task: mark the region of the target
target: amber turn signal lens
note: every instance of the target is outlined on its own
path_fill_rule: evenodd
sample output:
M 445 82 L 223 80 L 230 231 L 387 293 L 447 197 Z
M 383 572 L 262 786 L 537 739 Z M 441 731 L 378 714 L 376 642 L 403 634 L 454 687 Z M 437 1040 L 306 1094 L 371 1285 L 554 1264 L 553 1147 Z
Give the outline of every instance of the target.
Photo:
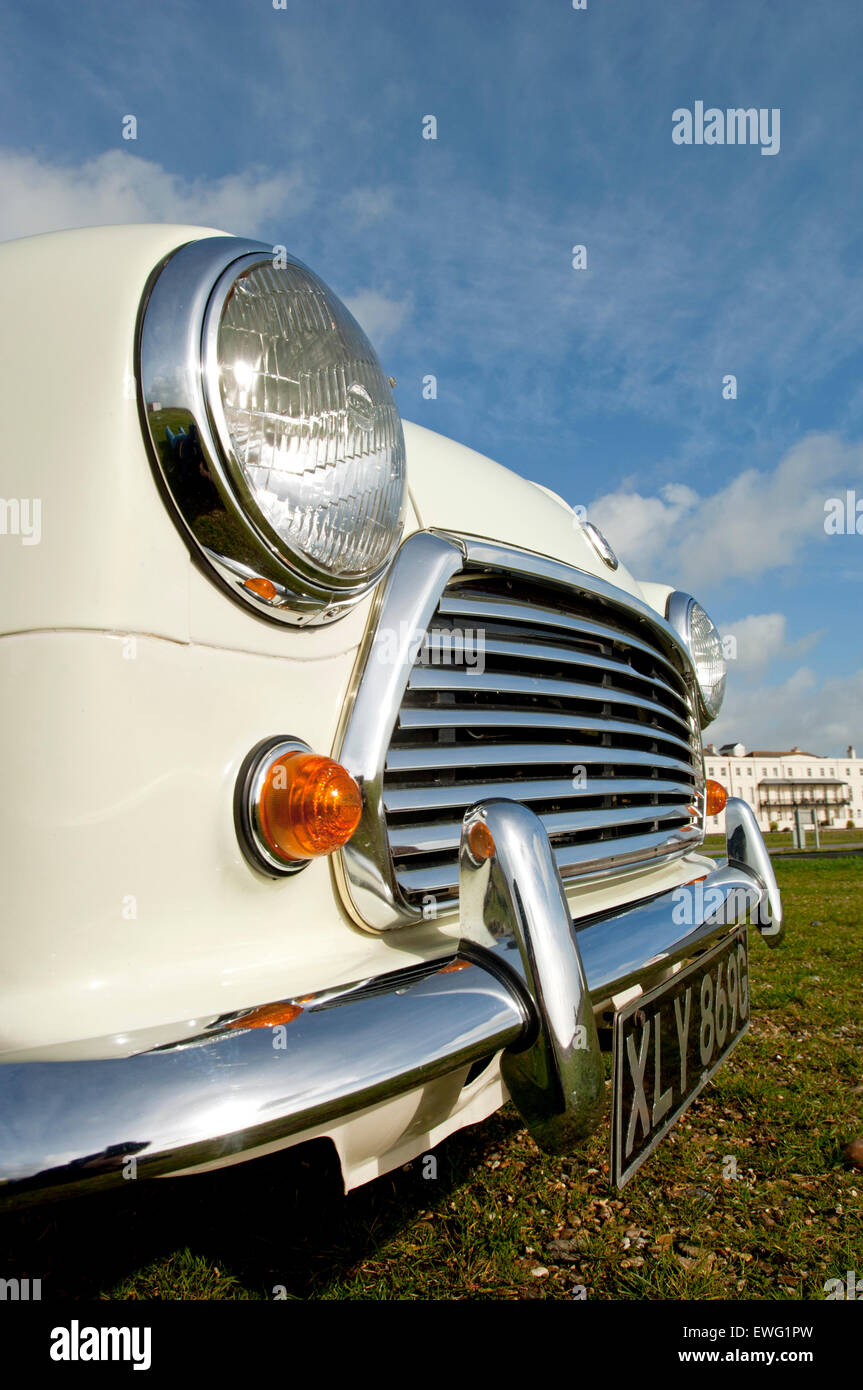
M 725 809 L 727 798 L 726 789 L 718 782 L 714 780 L 706 780 L 706 815 L 718 815 Z
M 289 1024 L 302 1014 L 302 1008 L 295 1004 L 279 1004 L 262 1006 L 225 1024 L 226 1028 L 236 1030 L 271 1027 Z
M 244 580 L 244 587 L 257 596 L 267 601 L 271 601 L 276 597 L 277 593 L 276 585 L 271 581 L 262 577 L 252 577 Z
M 491 858 L 495 852 L 495 846 L 492 834 L 483 820 L 476 820 L 468 832 L 468 846 L 475 859 L 481 861 Z
M 329 758 L 295 751 L 276 759 L 269 768 L 261 788 L 258 808 L 261 831 L 271 853 L 286 861 L 304 860 L 330 853 L 346 844 L 359 824 L 362 808 L 361 792 L 356 782 L 342 766 Z
M 471 967 L 473 962 L 463 959 L 457 958 L 443 967 L 438 973 L 456 973 Z

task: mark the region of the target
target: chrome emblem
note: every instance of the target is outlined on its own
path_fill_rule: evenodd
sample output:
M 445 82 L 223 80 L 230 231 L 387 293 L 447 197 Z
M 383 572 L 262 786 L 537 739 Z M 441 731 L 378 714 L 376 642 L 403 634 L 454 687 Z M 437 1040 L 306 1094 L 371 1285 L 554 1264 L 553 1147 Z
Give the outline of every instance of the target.
M 608 566 L 613 570 L 618 569 L 619 561 L 613 549 L 601 531 L 592 522 L 583 522 L 583 528 L 597 553 Z

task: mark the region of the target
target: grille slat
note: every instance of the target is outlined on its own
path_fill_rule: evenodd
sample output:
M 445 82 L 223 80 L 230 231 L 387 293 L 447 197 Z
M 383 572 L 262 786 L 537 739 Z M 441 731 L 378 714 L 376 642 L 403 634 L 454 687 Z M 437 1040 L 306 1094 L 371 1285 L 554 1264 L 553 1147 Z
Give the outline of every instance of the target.
M 584 875 L 607 868 L 609 843 L 614 845 L 616 866 L 620 867 L 666 856 L 676 849 L 680 852 L 700 842 L 701 832 L 696 830 L 676 832 L 676 837 L 664 830 L 650 834 L 628 837 L 619 841 L 552 847 L 559 871 L 565 877 L 575 874 Z M 404 892 L 419 896 L 433 894 L 438 900 L 438 907 L 445 908 L 457 895 L 457 862 L 451 854 L 444 862 L 426 867 L 399 868 L 398 879 Z
M 619 826 L 646 825 L 657 823 L 688 822 L 689 817 L 684 808 L 654 805 L 637 807 L 615 807 L 609 810 L 588 810 L 577 808 L 567 812 L 537 813 L 549 836 L 579 834 L 594 830 L 603 830 Z M 436 853 L 459 850 L 461 820 L 410 826 L 390 826 L 389 835 L 391 847 L 395 855 L 415 855 L 421 853 Z
M 498 637 L 485 635 L 482 645 L 483 655 L 487 664 L 489 657 L 515 658 L 523 667 L 531 662 L 570 666 L 577 666 L 615 678 L 621 676 L 648 686 L 662 696 L 670 696 L 684 705 L 683 697 L 664 681 L 644 674 L 625 663 L 597 655 L 523 638 L 519 641 L 504 641 Z M 435 653 L 447 654 L 453 649 L 448 630 L 444 629 L 437 634 L 430 634 L 427 647 L 433 660 Z
M 690 753 L 690 746 L 687 740 L 656 725 L 631 721 L 591 718 L 554 711 L 531 709 L 460 707 L 436 705 L 401 707 L 398 724 L 402 730 L 441 729 L 468 729 L 476 732 L 497 728 L 570 731 L 586 734 L 608 735 L 664 742 Z
M 675 685 L 685 692 L 685 687 L 679 672 L 664 656 L 642 640 L 608 624 L 569 615 L 547 608 L 486 597 L 481 599 L 443 596 L 437 612 L 450 617 L 468 617 L 474 620 L 481 619 L 492 624 L 506 622 L 567 631 L 582 639 L 589 637 L 646 654 L 654 661 L 659 663 L 674 680 Z
M 683 852 L 703 838 L 696 806 L 701 786 L 700 747 L 690 687 L 677 650 L 659 637 L 645 616 L 580 587 L 568 588 L 522 575 L 466 569 L 450 578 L 427 630 L 423 651 L 411 671 L 385 761 L 382 801 L 395 880 L 408 901 L 417 905 L 425 894 L 448 901 L 457 897 L 457 857 L 463 813 L 471 806 L 490 797 L 512 797 L 532 806 L 544 824 L 563 877 L 598 875 Z
M 469 782 L 461 780 L 453 786 L 412 786 L 404 788 L 386 784 L 384 792 L 385 809 L 394 815 L 415 812 L 427 813 L 459 807 L 464 811 L 481 800 L 493 797 L 511 797 L 517 792 L 519 800 L 536 802 L 577 800 L 583 801 L 597 797 L 633 798 L 639 796 L 675 796 L 682 802 L 688 800 L 692 793 L 691 783 L 680 780 L 613 778 L 596 778 L 589 781 L 589 790 L 576 791 L 571 780 L 545 779 Z
M 688 731 L 687 716 L 659 703 L 652 705 L 644 696 L 607 686 L 562 679 L 474 670 L 448 670 L 418 667 L 412 672 L 408 685 L 408 691 L 447 691 L 464 694 L 488 694 L 533 696 L 545 699 L 569 699 L 621 705 L 660 713 Z
M 533 743 L 513 744 L 502 742 L 494 745 L 441 745 L 390 749 L 387 758 L 387 772 L 413 772 L 511 765 L 520 766 L 565 766 L 620 765 L 643 766 L 687 773 L 691 772 L 691 765 L 685 761 L 663 755 L 630 749 L 608 748 L 594 745 Z

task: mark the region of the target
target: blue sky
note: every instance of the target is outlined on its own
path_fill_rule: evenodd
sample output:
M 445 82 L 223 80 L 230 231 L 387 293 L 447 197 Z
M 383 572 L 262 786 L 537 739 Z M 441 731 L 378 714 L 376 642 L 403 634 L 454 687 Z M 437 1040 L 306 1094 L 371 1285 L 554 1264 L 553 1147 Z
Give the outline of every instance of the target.
M 402 415 L 461 440 L 588 509 L 637 575 L 691 590 L 739 645 L 725 710 L 709 736 L 832 754 L 863 742 L 863 535 L 825 535 L 824 502 L 852 488 L 863 501 L 863 275 L 861 70 L 863 9 L 855 0 L 646 4 L 641 0 L 590 0 L 581 12 L 567 0 L 441 0 L 433 5 L 377 0 L 242 0 L 96 4 L 47 1 L 6 15 L 0 57 L 0 237 L 96 222 L 189 220 L 287 245 L 350 302 L 395 378 Z M 765 157 L 757 145 L 675 145 L 671 112 L 694 105 L 780 109 L 780 151 Z M 573 245 L 587 246 L 587 269 L 572 269 Z M 125 114 L 137 117 L 137 140 L 121 139 Z M 422 378 L 437 376 L 437 400 L 422 399 Z M 422 139 L 423 116 L 437 117 L 437 140 Z M 737 377 L 737 399 L 722 399 L 723 377 Z

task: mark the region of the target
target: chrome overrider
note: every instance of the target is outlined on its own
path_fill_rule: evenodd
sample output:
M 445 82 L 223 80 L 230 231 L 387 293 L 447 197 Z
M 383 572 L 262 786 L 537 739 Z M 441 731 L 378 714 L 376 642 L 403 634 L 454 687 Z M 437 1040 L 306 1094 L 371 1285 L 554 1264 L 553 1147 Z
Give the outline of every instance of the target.
M 490 800 L 471 809 L 464 820 L 460 855 L 460 895 L 463 935 L 456 955 L 297 1000 L 294 1021 L 275 1027 L 243 1026 L 250 1010 L 218 1020 L 199 1036 L 121 1059 L 0 1064 L 0 1207 L 12 1207 L 120 1184 L 132 1172 L 139 1178 L 171 1175 L 281 1145 L 497 1054 L 512 1098 L 539 1146 L 556 1153 L 570 1149 L 599 1124 L 605 1103 L 604 1068 L 596 1022 L 624 990 L 656 986 L 679 963 L 709 947 L 748 912 L 770 945 L 781 935 L 781 901 L 756 821 L 743 800 L 728 801 L 728 859 L 697 881 L 602 918 L 573 922 L 546 832 L 532 810 L 511 800 Z M 495 846 L 490 859 L 476 859 L 467 839 L 476 820 L 483 820 Z

